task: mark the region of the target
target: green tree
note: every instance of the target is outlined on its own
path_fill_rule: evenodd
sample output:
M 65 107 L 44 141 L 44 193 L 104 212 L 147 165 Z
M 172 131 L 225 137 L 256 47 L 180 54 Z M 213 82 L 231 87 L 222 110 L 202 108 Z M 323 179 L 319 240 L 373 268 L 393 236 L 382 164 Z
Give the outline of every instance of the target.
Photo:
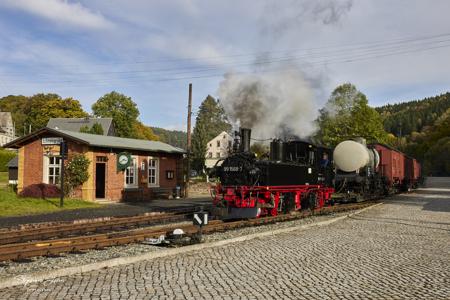
M 207 142 L 209 141 L 223 131 L 229 132 L 232 128 L 227 119 L 223 108 L 219 101 L 208 95 L 205 100 L 201 104 L 196 119 L 196 123 L 193 131 L 192 140 L 192 151 L 191 155 L 192 163 L 192 168 L 198 171 L 203 170 L 205 163 L 205 158 L 207 146 Z
M 82 127 L 81 125 L 79 132 L 84 133 L 90 133 L 90 129 L 91 130 L 89 126 L 87 125 L 83 125 Z
M 187 139 L 187 133 L 184 131 L 171 130 L 167 130 L 162 128 L 155 127 L 151 127 L 151 128 L 156 136 L 157 135 L 161 141 L 170 144 L 170 145 L 184 149 L 186 149 Z
M 102 125 L 96 122 L 96 124 L 95 122 L 90 130 L 92 134 L 103 135 L 104 133 L 104 131 Z
M 133 125 L 133 133 L 132 137 L 134 138 L 141 139 L 158 141 L 159 137 L 158 136 L 154 134 L 153 130 L 149 127 L 144 125 L 144 124 L 139 121 L 135 121 Z
M 0 148 L 0 172 L 7 172 L 8 170 L 7 166 L 6 166 L 9 161 L 16 156 L 17 156 L 17 154 L 16 152 Z
M 95 134 L 99 135 L 103 135 L 104 133 L 103 128 L 100 124 L 96 122 L 96 124 L 95 122 L 91 128 L 87 125 L 83 125 L 80 129 L 79 131 L 83 133 Z
M 83 110 L 79 101 L 71 98 L 62 99 L 58 94 L 37 94 L 29 98 L 29 112 L 27 113 L 26 124 L 31 125 L 33 131 L 34 130 L 39 129 L 46 126 L 50 118 L 81 118 L 89 115 Z
M 381 118 L 377 111 L 369 106 L 367 98 L 364 94 L 357 90 L 355 86 L 349 83 L 347 83 L 337 87 L 333 92 L 326 105 L 320 112 L 318 120 L 319 130 L 316 137 L 324 144 L 328 146 L 335 146 L 340 142 L 346 139 L 357 137 L 363 137 L 369 142 L 385 142 L 387 138 L 387 134 L 384 130 Z
M 426 175 L 443 176 L 448 176 L 450 173 L 450 137 L 443 137 L 434 143 L 425 154 L 424 170 Z
M 92 105 L 92 109 L 94 116 L 101 117 L 112 117 L 115 125 L 116 134 L 121 137 L 134 137 L 134 131 L 136 122 L 139 115 L 139 111 L 135 102 L 133 102 L 131 98 L 114 91 L 113 92 L 106 94 L 100 98 Z
M 16 95 L 9 95 L 0 99 L 0 111 L 11 112 L 13 121 L 15 124 L 16 131 L 16 135 L 21 135 L 25 133 L 23 132 L 28 132 L 28 125 L 26 125 L 26 121 L 29 110 L 29 104 L 28 97 L 20 95 L 14 96 Z
M 11 112 L 16 128 L 16 133 L 19 135 L 28 133 L 30 125 L 33 131 L 46 126 L 49 119 L 58 117 L 63 118 L 77 118 L 86 117 L 87 113 L 83 110 L 79 101 L 71 98 L 62 99 L 58 94 L 45 94 L 41 93 L 30 97 L 20 96 L 13 96 L 11 95 L 0 99 L 0 110 Z

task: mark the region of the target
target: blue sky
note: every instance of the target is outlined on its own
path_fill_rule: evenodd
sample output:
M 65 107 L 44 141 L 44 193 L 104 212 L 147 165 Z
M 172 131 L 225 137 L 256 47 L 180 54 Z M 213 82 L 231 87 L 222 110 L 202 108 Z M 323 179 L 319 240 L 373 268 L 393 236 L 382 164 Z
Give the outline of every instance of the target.
M 224 74 L 231 72 L 241 73 L 276 72 L 280 64 L 294 66 L 301 70 L 314 93 L 314 100 L 319 109 L 336 85 L 345 82 L 353 83 L 368 96 L 372 106 L 432 96 L 449 90 L 450 66 L 450 2 L 446 0 L 423 1 L 415 0 L 381 1 L 359 0 L 303 0 L 262 0 L 196 1 L 192 0 L 140 1 L 99 0 L 81 1 L 41 0 L 1 0 L 0 5 L 0 96 L 11 94 L 31 95 L 41 92 L 51 92 L 80 100 L 86 111 L 102 95 L 113 90 L 126 94 L 137 103 L 141 114 L 140 118 L 145 124 L 173 129 L 184 129 L 186 122 L 187 90 L 189 82 L 193 83 L 195 109 L 208 94 L 216 96 Z

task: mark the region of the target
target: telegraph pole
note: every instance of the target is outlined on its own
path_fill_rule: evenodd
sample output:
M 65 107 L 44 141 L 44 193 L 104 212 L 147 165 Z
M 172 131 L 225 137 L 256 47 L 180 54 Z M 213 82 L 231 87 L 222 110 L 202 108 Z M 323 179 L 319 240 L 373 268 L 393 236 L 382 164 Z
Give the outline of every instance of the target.
M 190 83 L 189 86 L 188 108 L 187 125 L 187 175 L 186 180 L 184 197 L 188 199 L 189 193 L 188 191 L 189 187 L 190 173 L 191 169 L 190 165 L 191 143 L 191 118 L 192 112 L 191 114 L 192 108 L 192 83 Z

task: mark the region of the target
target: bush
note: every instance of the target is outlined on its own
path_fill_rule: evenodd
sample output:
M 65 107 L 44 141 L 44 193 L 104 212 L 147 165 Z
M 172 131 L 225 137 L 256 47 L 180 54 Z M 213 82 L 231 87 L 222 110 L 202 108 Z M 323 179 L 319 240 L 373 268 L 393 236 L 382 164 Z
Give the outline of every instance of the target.
M 83 154 L 75 154 L 68 162 L 65 169 L 64 190 L 65 195 L 70 195 L 75 188 L 81 185 L 88 180 L 89 177 L 88 168 L 90 164 L 90 160 L 86 158 Z
M 59 197 L 60 195 L 60 189 L 55 185 L 41 183 L 39 184 L 35 184 L 28 186 L 22 190 L 22 192 L 18 195 L 21 197 L 26 197 L 41 198 L 45 199 L 46 198 L 52 198 Z
M 0 149 L 0 172 L 7 172 L 8 170 L 8 169 L 6 165 L 9 161 L 17 155 L 17 153 L 16 152 L 3 149 Z

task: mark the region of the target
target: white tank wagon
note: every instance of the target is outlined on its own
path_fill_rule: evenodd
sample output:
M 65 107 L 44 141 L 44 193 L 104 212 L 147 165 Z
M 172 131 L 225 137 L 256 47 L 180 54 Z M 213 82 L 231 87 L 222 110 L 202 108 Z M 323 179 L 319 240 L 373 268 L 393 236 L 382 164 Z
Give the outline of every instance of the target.
M 375 149 L 367 148 L 363 139 L 359 139 L 358 141 L 348 140 L 342 142 L 336 146 L 333 153 L 333 157 L 336 168 L 341 171 L 346 172 L 355 172 L 359 173 L 359 170 L 363 168 L 370 168 L 372 173 L 378 166 L 380 161 L 380 157 L 378 153 Z
M 333 158 L 336 170 L 335 173 L 335 188 L 337 192 L 334 196 L 341 198 L 340 201 L 361 201 L 368 198 L 368 194 L 373 194 L 373 192 L 382 193 L 382 180 L 376 171 L 380 162 L 380 158 L 379 153 L 375 149 L 367 147 L 364 139 L 360 138 L 355 140 L 347 140 L 340 143 L 335 147 L 333 154 Z

